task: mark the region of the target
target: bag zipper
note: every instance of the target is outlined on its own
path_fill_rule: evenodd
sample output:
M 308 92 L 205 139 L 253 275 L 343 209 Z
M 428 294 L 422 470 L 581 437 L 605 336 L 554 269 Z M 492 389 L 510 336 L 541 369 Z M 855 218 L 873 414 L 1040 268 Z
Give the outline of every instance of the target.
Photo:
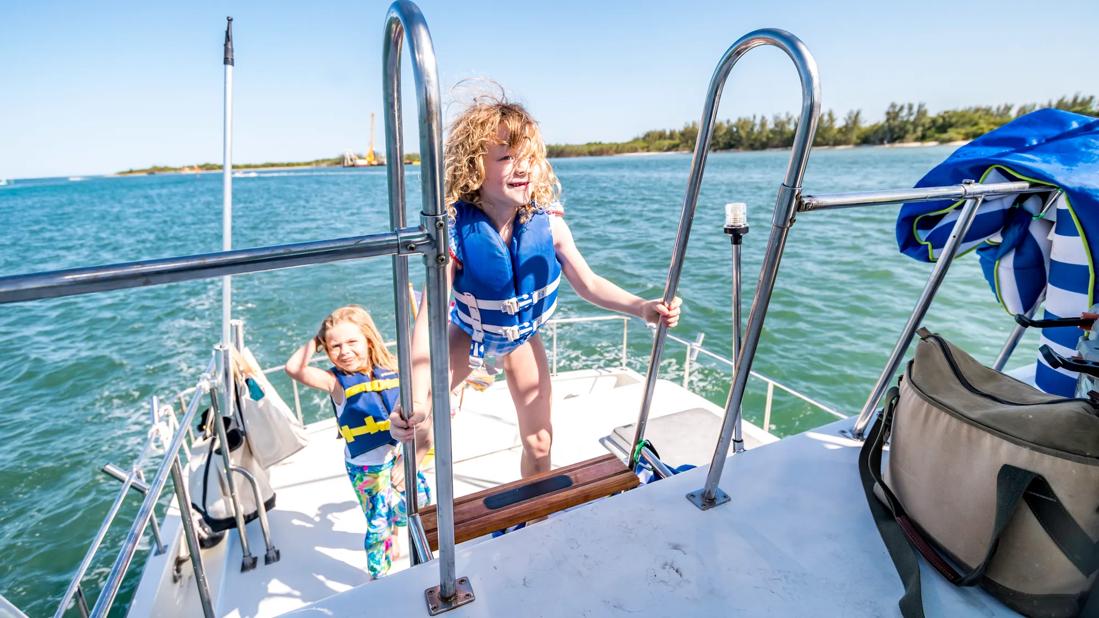
M 973 426 L 1023 448 L 1075 462 L 1093 466 L 1099 465 L 1099 457 L 1078 453 L 1044 445 L 1040 445 L 988 425 L 955 410 L 929 393 L 910 377 L 909 382 L 918 395 L 938 406 L 942 411 L 966 424 Z M 944 346 L 945 341 L 936 335 L 929 335 L 928 338 L 934 338 L 960 381 L 968 390 L 983 397 L 990 398 L 1000 402 L 1004 401 L 981 391 L 965 380 L 952 356 Z M 1055 399 L 1045 403 L 1056 403 L 1085 401 L 1094 406 L 1089 400 L 1079 399 Z M 1043 403 L 1031 404 L 1011 402 L 1004 402 L 1008 405 L 1024 406 L 1035 405 L 1046 405 Z M 905 375 L 910 376 L 915 362 L 910 360 Z
M 965 377 L 945 342 L 940 336 L 932 334 L 927 338 L 934 340 L 949 364 L 955 376 L 966 389 L 975 394 L 1005 405 L 1020 406 L 1029 406 L 1084 402 L 1094 407 L 1094 403 L 1090 399 L 1080 398 L 1065 398 L 1055 397 L 1045 401 L 1033 402 L 1017 402 L 1004 399 L 990 393 L 985 392 L 972 385 Z

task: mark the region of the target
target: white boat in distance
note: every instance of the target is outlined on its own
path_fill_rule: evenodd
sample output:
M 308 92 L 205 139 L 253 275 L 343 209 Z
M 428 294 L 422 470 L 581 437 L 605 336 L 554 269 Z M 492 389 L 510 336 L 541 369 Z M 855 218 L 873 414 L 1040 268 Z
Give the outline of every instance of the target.
M 362 566 L 363 516 L 347 488 L 339 449 L 332 448 L 333 420 L 308 425 L 309 446 L 264 471 L 278 496 L 277 505 L 211 547 L 199 547 L 183 476 L 202 460 L 187 447 L 200 405 L 208 395 L 215 410 L 234 414 L 230 350 L 221 344 L 210 367 L 193 375 L 195 386 L 181 385 L 180 409 L 168 411 L 154 399 L 149 444 L 165 454 L 148 480 L 140 476 L 143 462 L 117 474 L 123 482 L 116 507 L 134 487 L 146 496 L 98 596 L 89 603 L 81 583 L 104 535 L 97 535 L 58 607 L 58 617 L 75 607 L 92 616 L 106 616 L 146 534 L 155 535 L 128 612 L 135 616 L 357 616 L 377 612 L 392 616 L 623 616 L 893 616 L 904 589 L 867 508 L 856 464 L 863 432 L 957 250 L 956 243 L 943 252 L 864 410 L 855 419 L 820 406 L 837 421 L 782 441 L 742 419 L 741 408 L 749 380 L 763 380 L 769 393 L 786 388 L 751 371 L 782 254 L 796 214 L 929 198 L 969 200 L 959 221 L 972 216 L 977 197 L 1038 191 L 1025 181 L 816 197 L 802 190 L 801 182 L 819 114 L 819 87 L 815 62 L 802 42 L 783 30 L 757 30 L 737 40 L 724 55 L 710 84 L 664 299 L 675 296 L 722 87 L 736 60 L 758 45 L 778 46 L 795 62 L 803 87 L 803 105 L 787 174 L 779 192 L 767 250 L 742 339 L 737 291 L 732 309 L 738 342 L 735 366 L 725 409 L 690 391 L 689 361 L 699 354 L 716 355 L 656 328 L 646 376 L 617 365 L 554 373 L 554 462 L 559 472 L 603 461 L 616 472 L 591 479 L 589 485 L 631 476 L 636 463 L 651 469 L 655 482 L 618 487 L 579 499 L 575 477 L 549 490 L 517 485 L 519 448 L 513 409 L 503 384 L 467 394 L 452 421 L 444 361 L 433 366 L 436 460 L 433 473 L 439 507 L 411 514 L 404 554 L 411 564 L 372 583 Z M 0 279 L 0 304 L 348 259 L 425 253 L 433 359 L 444 359 L 446 233 L 437 180 L 441 130 L 437 70 L 424 17 L 410 1 L 394 2 L 386 21 L 385 56 L 399 58 L 406 39 L 416 76 L 423 161 L 423 215 L 414 234 L 405 229 L 403 192 L 390 193 L 395 230 L 358 237 L 99 267 Z M 979 588 L 957 588 L 923 565 L 925 612 L 938 616 L 1015 614 Z M 501 536 L 467 534 L 479 524 L 468 513 L 480 504 L 462 498 L 503 486 L 511 495 L 500 509 L 523 521 L 545 519 Z M 402 373 L 408 374 L 409 316 L 407 261 L 394 261 L 398 344 Z M 657 368 L 668 340 L 687 345 L 683 382 L 657 379 Z M 400 64 L 387 63 L 386 102 L 398 100 Z M 158 502 L 171 479 L 176 498 L 158 518 Z M 390 151 L 400 153 L 400 126 L 386 132 Z M 400 179 L 389 186 L 404 188 L 401 164 L 389 171 Z M 623 354 L 629 321 L 616 316 L 596 319 L 623 320 Z M 690 463 L 698 467 L 675 475 L 672 469 Z M 221 444 L 227 441 L 221 423 L 214 423 Z M 104 522 L 102 532 L 114 521 L 115 507 Z

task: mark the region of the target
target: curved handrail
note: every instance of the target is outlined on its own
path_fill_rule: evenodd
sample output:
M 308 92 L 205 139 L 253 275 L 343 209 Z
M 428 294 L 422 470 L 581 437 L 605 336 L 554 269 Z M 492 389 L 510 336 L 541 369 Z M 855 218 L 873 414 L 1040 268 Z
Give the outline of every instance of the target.
M 107 578 L 103 585 L 99 596 L 91 612 L 91 616 L 105 616 L 110 609 L 136 551 L 145 527 L 153 516 L 155 507 L 169 475 L 173 475 L 173 481 L 177 488 L 185 488 L 182 477 L 179 473 L 178 454 L 183 445 L 187 427 L 192 423 L 206 389 L 217 386 L 217 379 L 214 373 L 216 361 L 212 360 L 204 372 L 197 388 L 180 421 L 180 426 L 164 449 L 165 455 L 151 481 L 148 482 L 148 489 Z M 200 595 L 206 586 L 204 575 L 199 582 Z M 179 509 L 184 512 L 186 503 L 180 500 Z M 192 555 L 192 562 L 200 559 L 196 555 Z M 59 608 L 58 614 L 63 613 L 64 608 Z M 211 609 L 206 615 L 214 615 Z M 198 567 L 196 573 L 202 572 Z
M 433 249 L 425 252 L 428 322 L 431 351 L 430 361 L 436 461 L 437 505 L 439 539 L 440 597 L 448 601 L 457 597 L 454 556 L 453 480 L 450 468 L 452 457 L 449 404 L 449 360 L 446 331 L 446 271 L 448 260 L 448 239 L 440 173 L 442 141 L 441 100 L 433 43 L 423 15 L 417 6 L 408 0 L 398 0 L 390 6 L 386 19 L 383 49 L 383 84 L 387 154 L 387 174 L 392 225 L 399 229 L 404 227 L 405 207 L 400 91 L 402 38 L 407 38 L 417 94 L 421 165 L 422 199 L 421 224 L 433 241 Z M 399 371 L 408 386 L 412 380 L 407 258 L 399 255 L 394 257 L 394 289 Z M 406 496 L 417 496 L 414 442 L 405 443 Z M 402 388 L 400 394 L 402 413 L 405 417 L 412 412 L 412 388 Z M 408 502 L 408 514 L 413 515 L 418 511 L 415 498 Z
M 798 71 L 802 88 L 802 107 L 785 178 L 777 193 L 770 237 L 750 313 L 744 340 L 739 351 L 735 379 L 728 401 L 721 433 L 704 489 L 700 493 L 702 509 L 717 504 L 715 496 L 723 462 L 727 453 L 756 350 L 789 228 L 796 213 L 796 203 L 819 116 L 820 87 L 816 63 L 803 42 L 791 33 L 776 29 L 760 29 L 743 36 L 725 52 L 712 76 L 702 117 L 678 231 L 664 294 L 664 302 L 671 302 L 676 294 L 721 95 L 727 78 L 736 62 L 753 48 L 765 45 L 777 46 L 790 57 Z M 646 378 L 646 385 L 631 457 L 631 465 L 636 462 L 637 446 L 642 443 L 667 327 L 658 325 Z

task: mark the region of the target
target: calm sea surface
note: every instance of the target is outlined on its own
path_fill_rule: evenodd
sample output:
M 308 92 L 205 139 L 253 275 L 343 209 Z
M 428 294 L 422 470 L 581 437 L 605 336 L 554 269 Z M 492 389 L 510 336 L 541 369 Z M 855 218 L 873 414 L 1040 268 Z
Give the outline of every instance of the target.
M 107 462 L 129 468 L 147 431 L 149 396 L 168 398 L 195 382 L 220 332 L 220 282 L 204 281 L 0 306 L 0 557 L 0 593 L 32 616 L 51 614 L 120 486 L 98 470 Z M 898 254 L 894 237 L 895 206 L 801 214 L 791 232 L 754 369 L 849 415 L 860 409 L 931 269 Z M 120 178 L 22 180 L 0 190 L 0 276 L 220 250 L 221 176 L 205 174 Z M 661 296 L 691 160 L 688 155 L 559 160 L 554 165 L 563 185 L 567 220 L 585 257 L 598 273 L 645 298 Z M 680 287 L 685 314 L 675 334 L 689 340 L 704 332 L 706 348 L 730 355 L 730 242 L 722 232 L 724 202 L 747 201 L 751 228 L 744 245 L 746 299 L 751 297 L 769 230 L 771 208 L 788 159 L 785 152 L 711 154 Z M 384 170 L 261 172 L 255 177 L 234 179 L 234 245 L 244 248 L 384 231 L 389 221 Z M 334 307 L 352 302 L 367 306 L 392 338 L 392 289 L 388 258 L 316 266 L 234 277 L 234 315 L 245 320 L 247 341 L 265 367 L 282 363 Z M 813 152 L 805 184 L 808 194 L 908 187 L 951 152 L 949 147 L 901 149 L 868 148 Z M 990 363 L 1010 330 L 1011 320 L 997 307 L 971 255 L 958 261 L 925 322 Z M 561 370 L 620 358 L 621 325 L 561 326 Z M 827 422 L 830 417 L 791 397 L 778 394 L 771 430 L 785 436 Z M 723 406 L 729 384 L 728 371 L 702 356 L 696 365 L 692 385 Z M 644 373 L 651 337 L 636 321 L 630 327 L 631 366 Z M 598 311 L 566 288 L 559 316 L 593 315 Z M 665 377 L 680 379 L 684 347 L 669 342 L 662 367 Z M 115 553 L 104 551 L 85 583 L 92 599 L 109 569 Z M 750 382 L 746 418 L 761 424 L 764 386 Z M 129 500 L 107 542 L 119 543 L 140 500 Z M 330 414 L 318 396 L 302 397 L 307 422 Z M 124 608 L 144 559 L 140 554 L 118 604 Z M 418 170 L 409 169 L 410 204 L 419 204 Z M 280 374 L 274 383 L 290 401 L 289 385 Z M 417 282 L 423 278 L 418 259 L 411 269 Z

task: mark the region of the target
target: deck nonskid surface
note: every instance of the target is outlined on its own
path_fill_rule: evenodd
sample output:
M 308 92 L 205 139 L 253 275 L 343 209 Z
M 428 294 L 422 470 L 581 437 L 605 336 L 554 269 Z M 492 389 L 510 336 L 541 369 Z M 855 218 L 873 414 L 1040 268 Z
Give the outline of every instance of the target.
M 451 616 L 589 616 L 620 615 L 671 616 L 896 616 L 903 589 L 866 506 L 856 467 L 859 444 L 839 436 L 838 430 L 847 420 L 726 459 L 721 487 L 733 497 L 731 503 L 703 512 L 687 501 L 684 494 L 704 485 L 706 470 L 701 468 L 563 513 L 539 524 L 484 543 L 458 546 L 456 575 L 470 578 L 476 600 L 447 614 Z M 364 607 L 385 607 L 390 615 L 427 616 L 422 591 L 438 584 L 439 570 L 433 562 L 407 570 L 365 587 L 357 588 L 295 612 L 294 616 L 344 616 Z M 923 577 L 925 606 L 928 616 L 982 615 L 995 616 L 1015 614 L 978 589 L 957 589 L 925 567 Z
M 257 521 L 247 526 L 252 552 L 260 558 L 256 570 L 240 573 L 241 551 L 234 532 L 218 549 L 205 551 L 218 616 L 275 616 L 360 586 L 370 590 L 381 583 L 368 581 L 362 542 L 367 524 L 346 475 L 334 421 L 329 419 L 309 425 L 309 446 L 268 470 L 278 503 L 269 515 L 273 539 L 283 558 L 270 566 L 263 563 L 264 545 Z M 595 371 L 568 372 L 557 377 L 554 384 L 554 468 L 607 453 L 600 441 L 619 426 L 636 422 L 642 393 L 641 376 L 631 371 Z M 467 393 L 453 421 L 455 495 L 461 496 L 518 479 L 521 449 L 514 408 L 502 378 L 487 391 Z M 652 410 L 653 418 L 701 406 L 718 415 L 721 409 L 669 382 L 658 382 Z M 407 569 L 407 536 L 401 529 L 401 556 L 392 573 Z M 186 602 L 156 605 L 184 613 L 199 606 Z M 487 537 L 464 544 L 471 547 Z

